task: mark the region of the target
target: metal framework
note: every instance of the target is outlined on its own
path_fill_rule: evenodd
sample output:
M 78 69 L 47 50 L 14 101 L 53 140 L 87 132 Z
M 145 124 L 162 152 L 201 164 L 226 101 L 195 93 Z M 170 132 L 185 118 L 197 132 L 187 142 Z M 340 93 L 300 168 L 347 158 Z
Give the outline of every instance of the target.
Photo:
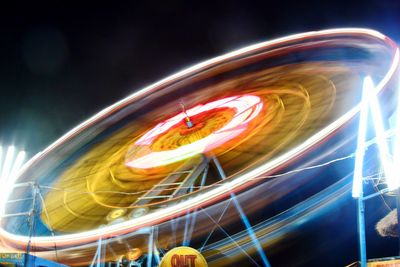
M 398 179 L 395 178 L 394 171 L 394 166 L 399 163 L 389 160 L 389 150 L 386 139 L 387 137 L 384 128 L 378 100 L 376 96 L 375 88 L 371 78 L 367 76 L 364 80 L 360 113 L 359 128 L 355 161 L 353 187 L 352 196 L 357 199 L 357 210 L 358 236 L 361 267 L 367 267 L 366 237 L 365 230 L 365 201 L 367 200 L 396 189 L 399 185 Z M 371 195 L 364 195 L 363 187 L 363 183 L 365 179 L 363 176 L 363 167 L 365 151 L 368 146 L 365 140 L 366 139 L 368 112 L 371 108 L 371 114 L 375 131 L 375 142 L 378 146 L 380 159 L 384 171 L 387 177 L 387 187 Z M 397 119 L 399 120 L 400 116 L 400 100 L 398 103 Z M 400 206 L 400 196 L 398 193 L 397 198 L 397 205 L 398 211 Z M 399 232 L 400 234 L 400 224 L 398 224 Z M 399 135 L 395 139 L 400 140 Z M 393 149 L 395 154 L 397 149 Z M 395 125 L 399 127 L 400 125 Z
M 145 194 L 134 202 L 131 206 L 139 206 L 146 205 L 155 200 L 169 200 L 200 189 L 206 185 L 211 162 L 217 171 L 219 178 L 224 181 L 227 177 L 219 161 L 216 156 L 208 157 L 203 155 L 199 163 L 197 164 L 184 166 L 185 171 L 178 171 L 170 174 Z M 230 199 L 225 208 L 221 213 L 219 220 L 215 221 L 210 217 L 216 225 L 206 238 L 200 249 L 201 252 L 206 245 L 214 231 L 217 227 L 223 231 L 225 235 L 230 236 L 218 223 L 224 215 L 229 205 L 233 204 L 241 219 L 245 228 L 253 243 L 264 266 L 269 267 L 271 266 L 255 233 L 250 223 L 235 194 L 231 192 Z M 31 248 L 31 239 L 34 234 L 35 228 L 35 215 L 38 209 L 37 200 L 42 198 L 39 185 L 33 182 L 14 184 L 13 189 L 23 187 L 31 187 L 32 198 L 9 200 L 7 202 L 16 202 L 26 200 L 32 200 L 32 205 L 30 211 L 2 215 L 2 218 L 18 216 L 26 216 L 29 227 L 29 239 L 26 250 L 29 255 Z M 133 235 L 147 235 L 146 267 L 158 266 L 160 262 L 160 251 L 157 247 L 158 229 L 154 225 L 135 232 Z M 197 213 L 198 209 L 192 212 L 187 212 L 184 224 L 184 234 L 182 242 L 180 245 L 189 247 L 196 222 Z M 107 267 L 105 260 L 106 250 L 109 240 L 105 240 L 101 238 L 97 240 L 97 247 L 96 252 L 92 260 L 90 267 Z M 182 218 L 171 220 L 171 226 L 173 234 L 176 235 L 178 223 Z M 131 261 L 130 266 L 142 266 L 142 262 Z M 176 238 L 174 236 L 172 245 L 176 246 Z M 250 257 L 242 248 L 240 249 L 249 257 Z M 195 189 L 196 182 L 199 185 Z M 169 190 L 169 194 L 164 193 Z M 239 247 L 241 245 L 234 243 Z

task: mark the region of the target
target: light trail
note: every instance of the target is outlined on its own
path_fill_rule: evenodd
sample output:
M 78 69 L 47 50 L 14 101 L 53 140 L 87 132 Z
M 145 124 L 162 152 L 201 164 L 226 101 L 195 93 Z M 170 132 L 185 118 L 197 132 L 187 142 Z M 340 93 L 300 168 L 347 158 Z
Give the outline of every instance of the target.
M 354 118 L 360 110 L 360 105 L 354 104 L 351 108 L 345 111 L 322 128 L 301 139 L 301 141 L 291 148 L 261 164 L 251 166 L 233 179 L 229 179 L 221 185 L 206 187 L 205 191 L 172 206 L 168 206 L 161 210 L 156 210 L 144 215 L 139 218 L 135 218 L 112 225 L 108 225 L 101 228 L 81 232 L 51 236 L 34 236 L 32 241 L 38 249 L 52 248 L 56 243 L 58 247 L 63 247 L 94 243 L 100 238 L 112 238 L 118 235 L 127 235 L 132 232 L 152 225 L 156 225 L 185 214 L 189 211 L 200 208 L 205 209 L 214 205 L 220 200 L 225 198 L 233 192 L 249 188 L 261 179 L 269 176 L 268 174 L 274 171 L 311 150 L 332 136 Z M 381 45 L 390 60 L 387 66 L 382 67 L 386 71 L 376 87 L 377 94 L 381 92 L 393 78 L 399 63 L 399 53 L 397 47 L 390 39 L 375 31 L 363 29 L 333 29 L 290 36 L 258 44 L 232 52 L 189 68 L 171 76 L 136 93 L 107 108 L 73 129 L 31 160 L 25 170 L 30 170 L 38 166 L 48 159 L 66 143 L 72 144 L 76 138 L 83 138 L 84 134 L 98 135 L 102 127 L 96 128 L 95 126 L 106 118 L 116 114 L 124 108 L 135 102 L 145 98 L 174 83 L 189 78 L 193 75 L 231 61 L 248 58 L 262 52 L 270 52 L 274 49 L 283 49 L 282 47 L 289 46 L 289 52 L 295 50 L 296 46 L 290 47 L 291 43 L 300 42 L 311 42 L 318 38 L 322 40 L 326 38 L 333 39 L 337 37 L 358 38 L 362 44 L 362 40 Z M 300 102 L 302 116 L 301 123 L 306 121 L 310 107 L 315 103 L 307 98 L 314 97 L 299 83 L 294 86 L 298 94 L 289 99 Z M 0 231 L 3 240 L 14 246 L 23 246 L 27 241 L 27 237 L 10 232 L 3 228 Z M 276 100 L 275 107 L 279 107 L 285 97 L 276 98 L 279 87 L 265 89 L 265 92 L 273 93 L 268 101 Z M 283 110 L 278 108 L 274 111 L 277 116 L 265 117 L 269 119 L 281 118 Z M 112 172 L 115 177 L 121 177 L 121 173 L 117 170 Z M 282 91 L 286 97 L 289 82 Z M 323 84 L 333 84 L 326 78 Z M 103 191 L 94 189 L 90 193 Z M 131 192 L 120 193 L 128 196 Z M 55 162 L 48 161 L 48 166 Z M 326 87 L 332 91 L 336 88 Z M 28 172 L 23 172 L 21 178 Z M 325 106 L 332 106 L 328 102 Z M 316 83 L 313 79 L 310 83 Z M 51 209 L 48 216 L 51 216 Z M 115 149 L 116 154 L 119 149 Z M 106 169 L 108 174 L 110 169 Z

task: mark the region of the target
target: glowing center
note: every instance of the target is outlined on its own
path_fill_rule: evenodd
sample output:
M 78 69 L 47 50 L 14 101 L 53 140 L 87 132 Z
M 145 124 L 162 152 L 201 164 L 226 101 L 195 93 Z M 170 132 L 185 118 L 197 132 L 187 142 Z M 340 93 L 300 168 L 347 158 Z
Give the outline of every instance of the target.
M 144 169 L 167 165 L 176 162 L 192 157 L 198 154 L 205 153 L 216 148 L 241 134 L 247 127 L 249 122 L 255 118 L 260 112 L 263 106 L 260 98 L 252 95 L 244 95 L 240 96 L 228 97 L 205 104 L 198 105 L 184 112 L 182 112 L 171 118 L 158 124 L 135 142 L 133 150 L 127 156 L 126 165 L 133 168 Z M 233 111 L 232 116 L 229 116 L 229 121 L 224 122 L 221 128 L 212 130 L 205 136 L 194 138 L 170 149 L 168 145 L 166 150 L 154 149 L 153 145 L 161 139 L 170 140 L 172 132 L 180 126 L 187 116 L 194 118 L 200 114 L 226 109 Z M 186 133 L 181 130 L 177 131 L 182 135 L 195 133 L 197 129 L 201 128 L 204 122 L 198 122 L 194 121 L 194 127 Z M 210 121 L 219 117 L 217 116 L 208 116 Z M 220 116 L 220 120 L 227 120 L 226 117 Z M 157 148 L 161 147 L 158 144 Z

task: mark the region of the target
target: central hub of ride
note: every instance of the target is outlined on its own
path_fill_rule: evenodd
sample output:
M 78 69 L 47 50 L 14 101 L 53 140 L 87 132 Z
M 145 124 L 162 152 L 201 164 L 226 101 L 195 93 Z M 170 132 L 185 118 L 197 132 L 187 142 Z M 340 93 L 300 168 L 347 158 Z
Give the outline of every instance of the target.
M 144 134 L 140 139 L 135 142 L 126 155 L 126 165 L 133 168 L 144 169 L 167 165 L 186 159 L 198 154 L 203 154 L 215 149 L 237 137 L 247 129 L 249 124 L 262 110 L 263 104 L 260 97 L 252 95 L 241 95 L 221 99 L 196 106 L 186 110 L 182 103 L 182 112 L 164 121 L 159 123 L 153 128 Z

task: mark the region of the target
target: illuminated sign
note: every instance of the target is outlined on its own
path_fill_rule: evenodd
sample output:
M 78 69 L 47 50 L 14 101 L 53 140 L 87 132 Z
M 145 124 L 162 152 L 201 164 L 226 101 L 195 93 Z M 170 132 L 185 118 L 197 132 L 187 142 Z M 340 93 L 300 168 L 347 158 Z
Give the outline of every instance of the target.
M 183 247 L 178 247 L 171 250 L 164 256 L 159 266 L 160 267 L 207 267 L 208 265 L 204 257 L 196 250 L 190 247 L 181 246 Z

